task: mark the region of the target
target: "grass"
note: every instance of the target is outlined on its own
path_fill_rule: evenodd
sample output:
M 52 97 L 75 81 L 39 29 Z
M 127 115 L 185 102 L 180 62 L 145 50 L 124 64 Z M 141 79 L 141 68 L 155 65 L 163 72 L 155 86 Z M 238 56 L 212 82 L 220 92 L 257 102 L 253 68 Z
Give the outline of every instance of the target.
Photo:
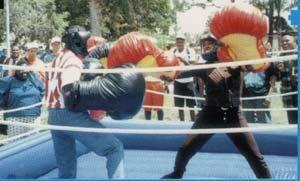
M 288 124 L 287 116 L 286 111 L 271 111 L 272 120 L 272 124 Z M 164 120 L 169 121 L 179 121 L 179 117 L 178 112 L 177 110 L 169 110 L 169 109 L 164 111 Z M 273 97 L 270 99 L 271 103 L 271 108 L 282 108 L 282 102 L 281 97 Z M 164 106 L 170 107 L 174 107 L 174 102 L 173 97 L 169 96 L 164 96 Z M 142 108 L 141 111 L 133 118 L 139 120 L 143 120 L 145 119 L 144 115 L 144 111 Z M 189 111 L 187 110 L 185 110 L 185 121 L 190 120 Z M 152 120 L 157 120 L 157 116 L 156 112 L 152 111 Z M 277 84 L 277 90 L 279 90 L 279 84 Z M 274 94 L 279 94 L 279 92 L 277 93 L 271 93 Z

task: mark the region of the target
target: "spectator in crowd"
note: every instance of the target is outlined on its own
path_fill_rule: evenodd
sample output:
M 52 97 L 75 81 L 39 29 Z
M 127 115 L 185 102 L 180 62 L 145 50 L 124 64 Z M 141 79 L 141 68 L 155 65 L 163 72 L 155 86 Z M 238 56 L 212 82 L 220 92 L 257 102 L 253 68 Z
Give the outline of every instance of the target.
M 27 44 L 27 50 L 26 54 L 25 59 L 28 63 L 29 65 L 36 66 L 44 67 L 44 65 L 43 61 L 39 59 L 37 55 L 39 47 L 37 43 L 36 42 L 32 42 Z M 41 70 L 41 71 L 38 72 L 38 74 L 41 80 L 44 81 L 45 81 L 45 72 Z
M 7 57 L 7 50 L 8 52 L 7 48 L 3 48 L 1 57 L 0 58 L 0 64 L 3 64 Z
M 38 46 L 37 57 L 41 60 L 43 61 L 46 55 L 47 55 L 47 51 L 46 47 L 45 47 L 41 44 L 39 45 Z
M 3 64 L 6 58 L 7 54 L 7 49 L 3 48 L 5 49 L 1 49 L 0 54 L 0 64 Z M 4 68 L 0 66 L 0 78 L 2 78 L 4 76 L 5 72 L 3 69 Z
M 18 60 L 19 60 L 20 56 L 20 50 L 18 46 L 14 46 L 12 49 L 12 54 L 10 58 L 8 58 L 6 62 L 5 63 L 5 64 L 14 65 L 15 65 Z
M 277 73 L 274 65 L 272 63 L 265 71 L 256 73 L 252 72 L 244 72 L 243 77 L 244 78 L 243 83 L 243 88 L 242 93 L 243 97 L 249 97 L 266 96 L 270 93 L 270 88 L 274 89 L 275 88 L 276 78 Z M 249 123 L 270 123 L 271 121 L 271 115 L 270 111 L 255 111 L 257 112 L 251 111 L 246 111 L 245 110 L 244 115 L 246 119 Z M 264 98 L 263 99 L 245 100 L 243 100 L 243 108 L 254 109 L 265 109 L 270 107 L 270 101 Z
M 15 46 L 14 46 L 12 50 L 12 54 L 11 57 L 7 58 L 4 62 L 4 64 L 9 65 L 16 65 L 16 62 L 19 60 L 20 56 L 20 51 L 19 47 Z M 14 71 L 12 70 L 8 70 L 10 71 L 5 71 L 4 73 L 4 77 L 5 76 L 9 75 L 12 76 Z
M 50 47 L 51 51 L 45 55 L 44 60 L 43 58 L 44 63 L 51 63 L 55 58 L 58 54 L 61 48 L 61 38 L 57 36 L 53 37 L 51 40 Z
M 14 76 L 7 76 L 0 79 L 0 107 L 4 109 L 14 109 L 35 104 L 41 102 L 43 98 L 44 94 L 44 88 L 43 83 L 38 77 L 36 73 L 22 70 L 16 70 Z M 36 107 L 19 111 L 8 113 L 4 113 L 4 119 L 7 121 L 27 123 L 40 122 L 41 106 L 36 106 Z M 13 136 L 24 133 L 30 130 L 30 128 L 20 126 L 10 125 L 7 128 L 7 136 Z M 28 66 L 28 62 L 24 59 L 20 59 L 15 65 L 22 66 Z M 2 126 L 2 131 L 6 132 L 5 126 Z
M 145 96 L 144 105 L 149 106 L 155 106 L 162 107 L 164 103 L 164 96 L 159 94 L 151 93 L 146 91 L 145 94 Z M 158 92 L 164 93 L 164 85 L 163 81 L 157 78 L 150 76 L 148 76 L 144 79 L 146 79 L 146 90 L 150 90 Z M 144 108 L 145 112 L 145 119 L 147 120 L 151 120 L 151 114 L 152 110 L 157 111 L 157 119 L 159 120 L 163 120 L 163 112 L 162 108 L 150 108 L 146 107 Z
M 293 60 L 289 60 L 291 61 L 286 61 L 277 63 L 277 68 L 279 71 L 279 79 L 281 83 L 281 93 L 285 93 L 297 91 L 297 86 L 298 82 L 297 77 L 297 61 Z M 296 49 L 296 37 L 295 37 L 291 35 L 287 34 L 281 37 L 281 46 L 283 50 L 292 50 Z M 298 104 L 297 93 L 296 95 L 284 96 L 282 97 L 283 105 L 286 108 L 296 108 Z M 297 110 L 290 110 L 292 111 L 287 111 L 288 120 L 289 124 L 297 124 Z M 297 52 L 285 52 L 280 55 L 280 56 L 284 56 L 294 54 Z
M 181 60 L 181 65 L 187 65 L 194 64 L 196 60 L 194 50 L 189 48 L 185 46 L 185 37 L 180 35 L 176 37 L 176 47 L 170 50 L 179 58 L 180 62 Z M 176 79 L 174 82 L 174 94 L 177 95 L 194 97 L 194 81 L 193 77 L 188 77 L 190 78 L 186 78 Z M 177 107 L 184 107 L 186 102 L 186 106 L 190 108 L 194 108 L 196 104 L 196 103 L 194 99 L 188 99 L 175 97 L 174 99 L 176 108 Z M 184 111 L 183 109 L 179 109 L 179 115 L 180 121 L 185 121 Z M 194 110 L 190 110 L 190 115 L 191 121 L 195 121 L 195 112 Z

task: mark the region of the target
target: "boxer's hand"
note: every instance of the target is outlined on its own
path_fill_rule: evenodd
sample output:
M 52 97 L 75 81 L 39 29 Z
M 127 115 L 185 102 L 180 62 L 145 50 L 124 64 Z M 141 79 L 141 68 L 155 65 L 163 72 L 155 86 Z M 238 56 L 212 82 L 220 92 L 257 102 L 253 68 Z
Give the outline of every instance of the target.
M 279 69 L 278 70 L 282 71 L 284 68 L 284 64 L 281 62 L 279 63 L 275 66 Z
M 213 70 L 209 75 L 209 76 L 214 82 L 215 83 L 217 84 L 218 83 L 223 79 L 226 79 L 230 77 L 231 75 L 228 71 L 228 69 L 226 68 L 217 68 Z

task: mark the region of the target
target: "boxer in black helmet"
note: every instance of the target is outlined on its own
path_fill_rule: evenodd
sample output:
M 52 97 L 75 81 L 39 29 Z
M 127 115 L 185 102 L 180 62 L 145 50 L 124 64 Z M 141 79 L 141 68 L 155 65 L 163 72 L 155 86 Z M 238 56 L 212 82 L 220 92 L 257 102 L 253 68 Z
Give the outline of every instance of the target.
M 88 31 L 84 28 L 80 26 L 72 26 L 66 31 L 65 31 L 62 37 L 62 40 L 65 44 L 65 48 L 66 48 L 70 50 L 75 54 L 84 57 L 88 55 L 87 46 L 87 41 L 90 37 L 91 36 L 89 31 Z
M 115 119 L 124 119 L 133 117 L 141 107 L 145 89 L 145 83 L 143 75 L 139 73 L 117 74 L 111 74 L 82 77 L 81 70 L 84 67 L 83 62 L 90 62 L 85 64 L 87 68 L 92 68 L 92 61 L 83 59 L 87 54 L 87 48 L 86 44 L 89 37 L 90 33 L 83 28 L 76 26 L 68 29 L 63 36 L 63 41 L 66 46 L 58 55 L 52 64 L 52 68 L 60 68 L 65 70 L 62 72 L 51 72 L 46 83 L 46 93 L 49 106 L 49 123 L 53 125 L 81 127 L 104 128 L 102 124 L 93 120 L 88 113 L 88 109 L 101 109 L 105 111 Z M 58 167 L 58 174 L 59 178 L 75 178 L 77 169 L 75 140 L 79 141 L 92 151 L 101 156 L 105 156 L 107 159 L 106 165 L 108 177 L 112 178 L 116 176 L 119 167 L 122 163 L 124 157 L 123 146 L 121 142 L 111 134 L 63 131 L 51 130 L 54 146 L 56 159 Z M 131 68 L 131 66 L 123 65 L 122 68 Z M 135 93 L 136 99 L 129 100 Z M 131 108 L 125 108 L 126 106 Z

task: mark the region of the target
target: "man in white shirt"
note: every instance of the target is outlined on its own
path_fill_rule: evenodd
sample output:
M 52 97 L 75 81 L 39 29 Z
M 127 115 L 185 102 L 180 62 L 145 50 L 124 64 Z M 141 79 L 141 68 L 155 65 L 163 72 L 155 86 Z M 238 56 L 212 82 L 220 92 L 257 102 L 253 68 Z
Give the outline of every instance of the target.
M 197 61 L 196 60 L 195 51 L 185 46 L 185 37 L 180 35 L 176 37 L 176 47 L 170 50 L 180 59 L 182 67 L 183 66 L 193 64 Z M 191 78 L 186 78 L 176 79 L 174 82 L 174 95 L 190 96 L 194 97 L 194 84 L 192 76 Z M 194 99 L 190 99 L 178 98 L 174 97 L 175 106 L 178 107 L 184 107 L 186 101 L 186 106 L 190 108 L 193 108 L 196 104 L 195 100 Z M 179 109 L 179 115 L 180 121 L 184 121 L 185 120 L 184 115 L 184 110 Z M 191 121 L 195 121 L 195 111 L 190 109 L 190 113 Z

